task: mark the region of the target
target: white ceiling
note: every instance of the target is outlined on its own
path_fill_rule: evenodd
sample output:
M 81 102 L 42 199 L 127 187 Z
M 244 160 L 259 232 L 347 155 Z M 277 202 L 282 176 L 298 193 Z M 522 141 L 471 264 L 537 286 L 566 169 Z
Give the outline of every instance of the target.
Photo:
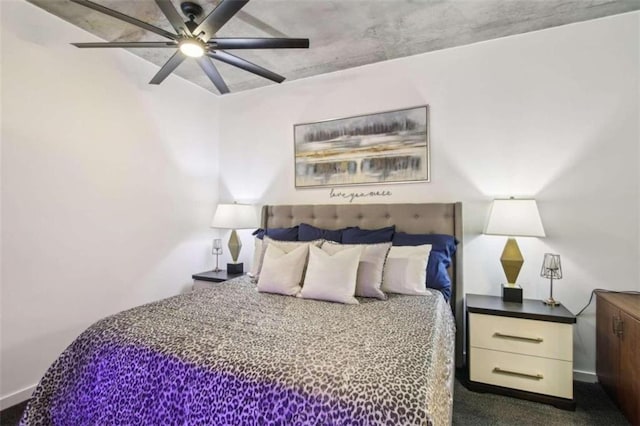
M 577 22 L 640 9 L 640 0 L 339 0 L 252 0 L 216 34 L 221 37 L 290 37 L 310 39 L 310 49 L 258 50 L 233 51 L 237 55 L 293 80 L 391 59 Z M 141 41 L 162 40 L 159 36 L 67 0 L 27 0 L 51 13 L 108 41 Z M 169 31 L 175 32 L 153 0 L 92 0 L 97 3 Z M 236 92 L 276 83 L 223 63 L 215 62 L 231 91 Z M 211 82 L 193 60 L 187 60 L 175 71 L 178 75 L 217 94 Z M 131 49 L 133 53 L 161 67 L 173 53 L 174 49 Z M 204 9 L 204 17 L 218 4 L 217 0 L 196 0 Z M 105 54 L 100 50 L 83 49 L 88 61 L 94 55 Z M 181 1 L 171 0 L 178 10 Z M 91 42 L 87 39 L 68 42 Z

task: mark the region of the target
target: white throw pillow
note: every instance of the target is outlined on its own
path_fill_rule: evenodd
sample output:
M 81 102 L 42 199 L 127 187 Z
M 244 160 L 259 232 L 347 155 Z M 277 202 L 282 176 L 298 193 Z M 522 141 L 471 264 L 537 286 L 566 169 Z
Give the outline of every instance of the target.
M 300 290 L 300 286 L 307 257 L 309 245 L 302 245 L 293 250 L 288 253 L 274 245 L 269 245 L 266 250 L 261 271 L 259 277 L 257 287 L 258 291 L 263 292 L 275 293 L 293 296 L 297 294 Z
M 253 259 L 250 272 L 249 271 L 248 275 L 253 278 L 257 278 L 260 268 L 262 264 L 263 251 L 263 240 L 256 237 L 254 237 L 254 248 Z
M 303 298 L 323 300 L 348 304 L 359 304 L 354 295 L 355 291 L 358 266 L 362 250 L 360 246 L 343 250 L 332 255 L 314 246 L 309 246 L 309 261 L 303 287 L 299 295 Z
M 425 295 L 430 293 L 426 288 L 426 269 L 429 256 L 432 246 L 428 244 L 417 246 L 393 246 L 389 252 L 384 270 L 383 279 L 382 290 L 386 292 L 413 295 Z
M 323 243 L 322 239 L 304 242 L 292 241 L 285 241 L 275 240 L 266 236 L 261 240 L 258 256 L 254 251 L 254 265 L 252 265 L 251 273 L 254 278 L 259 277 L 262 267 L 266 251 L 269 245 L 274 245 L 286 253 L 290 252 L 295 249 L 301 246 L 307 246 L 311 244 L 319 247 Z M 256 243 L 256 250 L 258 250 L 258 243 Z
M 332 255 L 346 249 L 357 247 L 362 247 L 362 252 L 358 266 L 355 295 L 361 297 L 370 297 L 384 300 L 388 297 L 381 290 L 383 278 L 384 265 L 392 243 L 364 244 L 341 244 L 326 241 L 322 246 L 322 250 Z

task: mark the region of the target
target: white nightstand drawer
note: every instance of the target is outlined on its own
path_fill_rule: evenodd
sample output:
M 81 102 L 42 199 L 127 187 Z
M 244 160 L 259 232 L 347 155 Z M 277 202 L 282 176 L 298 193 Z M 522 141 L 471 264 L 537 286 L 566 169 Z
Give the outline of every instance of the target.
M 469 318 L 470 347 L 481 348 L 523 354 L 568 361 L 573 361 L 573 330 L 571 324 L 489 315 L 470 313 Z
M 470 380 L 499 386 L 555 396 L 568 399 L 573 399 L 573 379 L 572 362 L 489 350 L 477 348 L 471 348 L 470 359 Z

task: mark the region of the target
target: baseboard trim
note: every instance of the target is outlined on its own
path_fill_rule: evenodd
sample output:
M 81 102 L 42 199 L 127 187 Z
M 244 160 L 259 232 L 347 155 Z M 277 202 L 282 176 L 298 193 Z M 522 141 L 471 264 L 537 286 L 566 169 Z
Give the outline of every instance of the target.
M 573 372 L 573 376 L 574 380 L 583 382 L 594 383 L 598 382 L 597 376 L 595 372 L 584 371 L 580 370 L 574 370 Z
M 0 397 L 0 410 L 3 410 L 27 400 L 31 397 L 36 387 L 36 384 L 28 387 L 8 395 Z

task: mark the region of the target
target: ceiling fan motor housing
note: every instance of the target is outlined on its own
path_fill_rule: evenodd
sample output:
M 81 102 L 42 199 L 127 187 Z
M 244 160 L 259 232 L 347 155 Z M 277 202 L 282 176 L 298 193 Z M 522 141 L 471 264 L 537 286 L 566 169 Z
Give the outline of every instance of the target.
M 188 2 L 182 2 L 180 5 L 182 11 L 189 19 L 192 23 L 196 17 L 202 15 L 203 11 L 202 7 L 195 3 L 186 1 Z
M 185 25 L 189 30 L 192 34 L 194 32 L 198 25 L 194 20 L 190 20 L 185 22 Z

